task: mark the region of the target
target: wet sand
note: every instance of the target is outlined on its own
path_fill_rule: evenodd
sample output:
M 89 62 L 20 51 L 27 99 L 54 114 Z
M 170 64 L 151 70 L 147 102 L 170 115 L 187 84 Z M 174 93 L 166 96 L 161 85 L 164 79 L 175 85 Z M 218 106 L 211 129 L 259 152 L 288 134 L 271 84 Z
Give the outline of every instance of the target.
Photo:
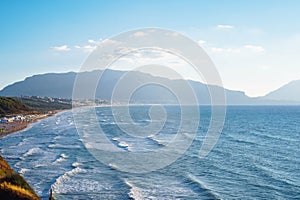
M 53 113 L 45 115 L 35 116 L 37 117 L 31 120 L 33 121 L 27 122 L 12 122 L 4 124 L 0 124 L 0 138 L 6 136 L 6 135 L 14 133 L 22 130 L 28 127 L 28 125 L 35 123 L 42 119 L 46 119 L 44 118 L 50 117 L 64 110 L 56 110 L 58 111 L 53 111 Z

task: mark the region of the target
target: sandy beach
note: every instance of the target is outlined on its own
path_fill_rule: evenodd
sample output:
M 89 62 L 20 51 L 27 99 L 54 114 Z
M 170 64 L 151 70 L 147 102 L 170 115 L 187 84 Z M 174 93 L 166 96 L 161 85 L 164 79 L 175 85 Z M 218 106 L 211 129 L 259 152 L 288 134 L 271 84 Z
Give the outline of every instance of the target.
M 24 121 L 20 122 L 16 121 L 3 124 L 0 124 L 0 138 L 6 136 L 6 135 L 14 133 L 22 130 L 28 127 L 28 125 L 35 123 L 42 119 L 44 119 L 48 117 L 50 117 L 64 110 L 55 110 L 57 111 L 53 111 L 49 114 L 45 114 L 35 115 L 35 117 L 30 122 Z

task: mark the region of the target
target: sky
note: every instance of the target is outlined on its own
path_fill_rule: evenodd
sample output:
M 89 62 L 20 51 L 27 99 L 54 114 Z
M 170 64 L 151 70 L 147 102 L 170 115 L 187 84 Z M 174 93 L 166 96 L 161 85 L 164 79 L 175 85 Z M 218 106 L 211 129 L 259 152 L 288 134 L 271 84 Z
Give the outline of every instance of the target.
M 43 1 L 35 0 L 1 0 L 0 5 L 0 68 L 1 72 L 0 87 L 1 88 L 32 75 L 50 72 L 56 72 L 79 71 L 80 67 L 99 41 L 129 30 L 150 27 L 156 27 L 169 29 L 182 33 L 197 42 L 207 53 L 214 63 L 221 77 L 225 88 L 244 91 L 249 96 L 262 96 L 293 80 L 300 79 L 300 61 L 299 57 L 300 47 L 300 1 L 253 0 L 249 1 L 219 0 L 204 1 L 158 0 L 145 1 L 137 0 L 108 1 L 94 0 L 47 0 Z

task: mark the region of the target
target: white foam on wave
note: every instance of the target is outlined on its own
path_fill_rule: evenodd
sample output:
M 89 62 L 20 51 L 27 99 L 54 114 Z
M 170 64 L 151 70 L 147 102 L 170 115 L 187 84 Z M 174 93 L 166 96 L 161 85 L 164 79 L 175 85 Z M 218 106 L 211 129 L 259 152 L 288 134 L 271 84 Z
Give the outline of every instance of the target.
M 128 144 L 124 141 L 120 141 L 118 144 L 119 147 L 122 147 L 126 148 L 130 145 Z
M 204 182 L 200 180 L 196 177 L 191 174 L 188 174 L 187 177 L 189 180 L 197 184 L 203 189 L 210 193 L 213 197 L 217 199 L 221 199 L 219 195 L 216 192 L 215 193 L 213 189 Z
M 288 176 L 288 174 L 284 171 L 277 169 L 271 166 L 265 166 L 261 164 L 254 162 L 254 166 L 265 174 L 264 176 L 266 176 L 266 175 L 273 179 L 284 183 L 290 185 L 295 186 L 296 184 L 292 181 L 287 178 Z M 273 185 L 272 187 L 274 187 Z
M 56 137 L 55 135 L 54 140 L 59 140 L 64 137 L 60 135 L 57 136 Z
M 22 146 L 28 142 L 29 140 L 29 138 L 25 138 L 16 146 Z
M 109 167 L 115 170 L 118 170 L 120 168 L 116 165 L 111 163 L 109 163 Z
M 130 145 L 127 147 L 127 150 L 130 152 L 132 152 L 134 148 Z
M 55 164 L 65 161 L 66 159 L 67 161 L 68 156 L 64 155 L 66 154 L 61 154 L 59 158 L 58 158 L 52 163 Z
M 79 165 L 83 165 L 81 164 L 83 163 L 76 162 L 72 163 L 72 166 L 75 167 L 75 168 L 81 166 Z
M 22 175 L 24 175 L 27 171 L 31 171 L 29 169 L 25 168 L 21 168 L 18 173 Z
M 69 177 L 76 174 L 81 173 L 85 173 L 86 171 L 86 170 L 79 167 L 75 167 L 75 168 L 67 172 L 62 176 L 67 177 Z
M 64 154 L 61 154 L 61 157 L 66 158 L 68 158 L 68 156 Z
M 126 179 L 124 179 L 125 184 L 130 187 L 130 191 L 128 193 L 129 197 L 135 200 L 143 200 L 144 198 L 141 193 L 139 188 L 134 185 L 131 183 Z
M 64 183 L 66 182 L 73 176 L 80 173 L 86 173 L 86 170 L 79 167 L 76 167 L 71 170 L 66 172 L 61 176 L 57 178 L 55 182 L 52 186 L 52 187 L 54 190 L 55 191 L 59 191 L 60 186 L 65 184 Z M 74 164 L 73 162 L 72 166 Z
M 73 195 L 80 194 L 89 194 L 100 193 L 107 190 L 108 198 L 105 198 L 105 193 L 101 195 L 101 199 L 111 199 L 111 193 L 108 192 L 112 190 L 111 189 L 109 185 L 105 183 L 104 184 L 94 180 L 88 179 L 80 179 L 80 181 L 79 181 L 75 179 L 67 179 L 61 184 L 56 182 L 50 187 L 53 189 L 53 193 L 65 195 L 63 194 L 75 194 Z M 85 197 L 80 196 L 81 198 L 80 199 L 89 199 L 90 195 L 88 195 L 84 198 Z M 79 199 L 78 197 L 73 197 L 73 199 Z M 94 199 L 99 199 L 99 197 L 98 197 Z M 93 199 L 95 198 L 90 198 Z
M 132 146 L 126 142 L 124 141 L 120 141 L 120 138 L 118 137 L 113 137 L 112 140 L 118 142 L 117 146 L 123 149 L 126 149 L 128 151 L 132 151 Z
M 132 149 L 133 149 L 131 145 L 130 145 L 124 141 L 120 141 L 118 144 L 119 147 L 127 150 L 128 151 L 132 151 Z
M 165 142 L 166 144 L 166 142 L 162 140 L 160 140 L 156 137 L 158 136 L 154 134 L 150 135 L 147 137 L 147 138 L 153 141 L 159 145 L 164 146 L 166 146 Z
M 27 152 L 22 156 L 25 157 L 31 156 L 38 153 L 41 153 L 43 150 L 37 147 L 33 148 L 32 148 L 27 151 L 29 152 Z
M 78 149 L 82 148 L 78 145 L 69 145 L 55 144 L 52 144 L 48 145 L 48 148 L 54 148 L 69 149 Z

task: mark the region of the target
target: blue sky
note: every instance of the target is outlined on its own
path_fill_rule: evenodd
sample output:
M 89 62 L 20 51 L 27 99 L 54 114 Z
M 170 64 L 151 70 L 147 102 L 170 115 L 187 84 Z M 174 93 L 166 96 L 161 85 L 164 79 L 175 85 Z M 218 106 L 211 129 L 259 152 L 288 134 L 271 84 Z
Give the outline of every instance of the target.
M 128 30 L 146 27 L 160 27 L 175 30 L 187 35 L 199 43 L 213 60 L 223 80 L 224 86 L 230 89 L 242 90 L 252 97 L 262 95 L 292 80 L 300 79 L 300 63 L 299 59 L 300 45 L 300 1 L 220 1 L 177 1 L 171 0 L 161 1 L 157 0 L 145 1 L 124 0 L 116 1 L 50 0 L 46 1 L 32 0 L 2 0 L 0 4 L 0 67 L 1 73 L 0 88 L 34 74 L 50 72 L 78 71 L 84 61 L 97 40 L 104 39 Z

